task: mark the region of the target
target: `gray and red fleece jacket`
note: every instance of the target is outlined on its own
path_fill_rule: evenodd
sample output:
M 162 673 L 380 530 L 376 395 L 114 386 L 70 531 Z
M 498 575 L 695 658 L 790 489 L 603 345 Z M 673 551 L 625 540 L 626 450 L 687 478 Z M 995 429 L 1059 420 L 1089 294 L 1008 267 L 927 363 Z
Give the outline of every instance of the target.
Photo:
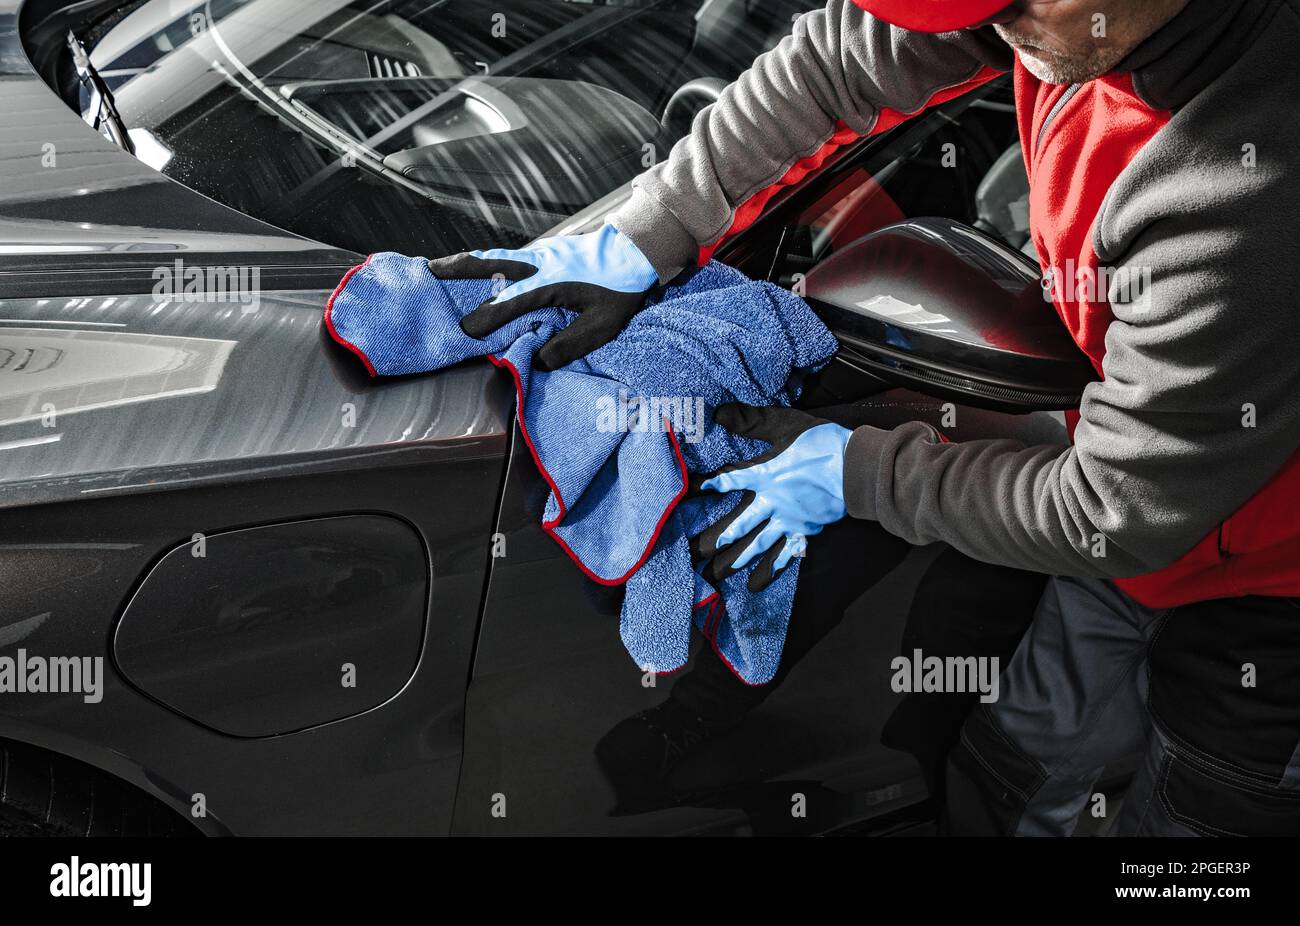
M 1053 574 L 1110 577 L 1141 602 L 1156 607 L 1242 594 L 1300 596 L 1300 174 L 1300 0 L 1195 0 L 1110 75 L 1069 88 L 1034 78 L 990 28 L 933 35 L 905 31 L 873 18 L 849 0 L 833 0 L 796 20 L 794 31 L 731 84 L 662 162 L 633 181 L 634 195 L 610 219 L 644 251 L 666 282 L 683 267 L 705 261 L 723 239 L 750 224 L 773 194 L 815 170 L 834 150 L 1011 70 L 1030 186 L 1030 223 L 1046 277 L 1084 283 L 1054 291 L 1055 310 L 1102 377 L 1086 388 L 1070 446 L 1028 446 L 1005 440 L 942 441 L 931 426 L 916 421 L 889 431 L 860 427 L 847 445 L 844 485 L 848 510 L 918 545 L 942 540 L 977 559 Z M 1086 286 L 1104 268 L 1111 288 Z M 1113 284 L 1147 278 L 1146 289 Z

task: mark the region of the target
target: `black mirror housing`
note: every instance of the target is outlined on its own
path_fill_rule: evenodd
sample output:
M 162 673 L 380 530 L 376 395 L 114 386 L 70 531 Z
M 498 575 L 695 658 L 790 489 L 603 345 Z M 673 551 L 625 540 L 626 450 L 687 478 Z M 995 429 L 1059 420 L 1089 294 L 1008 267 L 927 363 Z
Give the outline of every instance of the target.
M 804 296 L 841 342 L 840 360 L 866 377 L 970 405 L 1015 412 L 1077 408 L 1085 384 L 1098 378 L 1090 360 L 1074 342 L 1044 292 L 1038 267 L 1023 254 L 971 227 L 946 218 L 918 218 L 892 224 L 856 240 L 816 266 L 806 277 Z

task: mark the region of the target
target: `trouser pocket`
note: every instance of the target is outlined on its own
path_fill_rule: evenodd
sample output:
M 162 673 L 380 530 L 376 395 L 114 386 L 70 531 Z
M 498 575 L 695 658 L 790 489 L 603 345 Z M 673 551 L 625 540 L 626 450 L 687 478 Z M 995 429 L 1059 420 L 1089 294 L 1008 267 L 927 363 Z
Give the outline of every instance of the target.
M 1268 784 L 1262 780 L 1239 774 L 1175 746 L 1166 754 L 1157 784 L 1157 796 L 1170 819 L 1203 835 L 1226 836 L 1300 836 L 1300 791 Z

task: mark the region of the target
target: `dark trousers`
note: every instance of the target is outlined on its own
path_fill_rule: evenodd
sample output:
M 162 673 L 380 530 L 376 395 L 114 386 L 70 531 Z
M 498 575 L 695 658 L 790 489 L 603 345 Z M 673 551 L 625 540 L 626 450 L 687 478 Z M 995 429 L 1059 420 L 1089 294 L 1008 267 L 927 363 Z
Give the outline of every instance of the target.
M 1300 607 L 1294 599 L 1255 597 L 1220 599 L 1168 609 L 1147 609 L 1104 580 L 1055 578 L 1048 583 L 1032 625 L 1002 677 L 1002 698 L 973 710 L 951 755 L 946 782 L 946 831 L 954 834 L 1070 835 L 1082 814 L 1102 806 L 1093 789 L 1105 765 L 1139 753 L 1142 761 L 1110 831 L 1114 835 L 1300 835 Z

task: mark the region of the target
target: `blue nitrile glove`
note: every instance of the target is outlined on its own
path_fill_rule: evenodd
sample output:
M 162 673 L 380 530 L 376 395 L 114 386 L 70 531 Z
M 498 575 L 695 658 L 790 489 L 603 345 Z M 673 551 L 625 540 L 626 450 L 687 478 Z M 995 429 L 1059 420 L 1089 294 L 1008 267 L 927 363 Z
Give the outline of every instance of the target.
M 718 408 L 714 420 L 731 432 L 771 443 L 771 449 L 744 463 L 727 466 L 700 482 L 700 488 L 719 492 L 744 491 L 743 500 L 732 513 L 699 535 L 694 542 L 696 557 L 711 560 L 703 574 L 715 582 L 749 565 L 757 557 L 762 557 L 750 577 L 748 587 L 756 593 L 771 584 L 794 556 L 803 554 L 807 538 L 846 515 L 843 487 L 844 453 L 852 431 L 793 409 L 778 407 L 761 408 L 730 403 Z
M 658 282 L 658 273 L 636 245 L 613 225 L 606 223 L 597 231 L 584 234 L 541 238 L 527 248 L 475 250 L 429 261 L 430 271 L 440 279 L 488 278 L 498 274 L 513 283 L 461 319 L 461 329 L 469 336 L 480 339 L 502 326 L 537 308 L 562 307 L 582 313 L 537 352 L 533 367 L 543 371 L 557 369 L 614 339 L 643 305 L 647 291 Z

